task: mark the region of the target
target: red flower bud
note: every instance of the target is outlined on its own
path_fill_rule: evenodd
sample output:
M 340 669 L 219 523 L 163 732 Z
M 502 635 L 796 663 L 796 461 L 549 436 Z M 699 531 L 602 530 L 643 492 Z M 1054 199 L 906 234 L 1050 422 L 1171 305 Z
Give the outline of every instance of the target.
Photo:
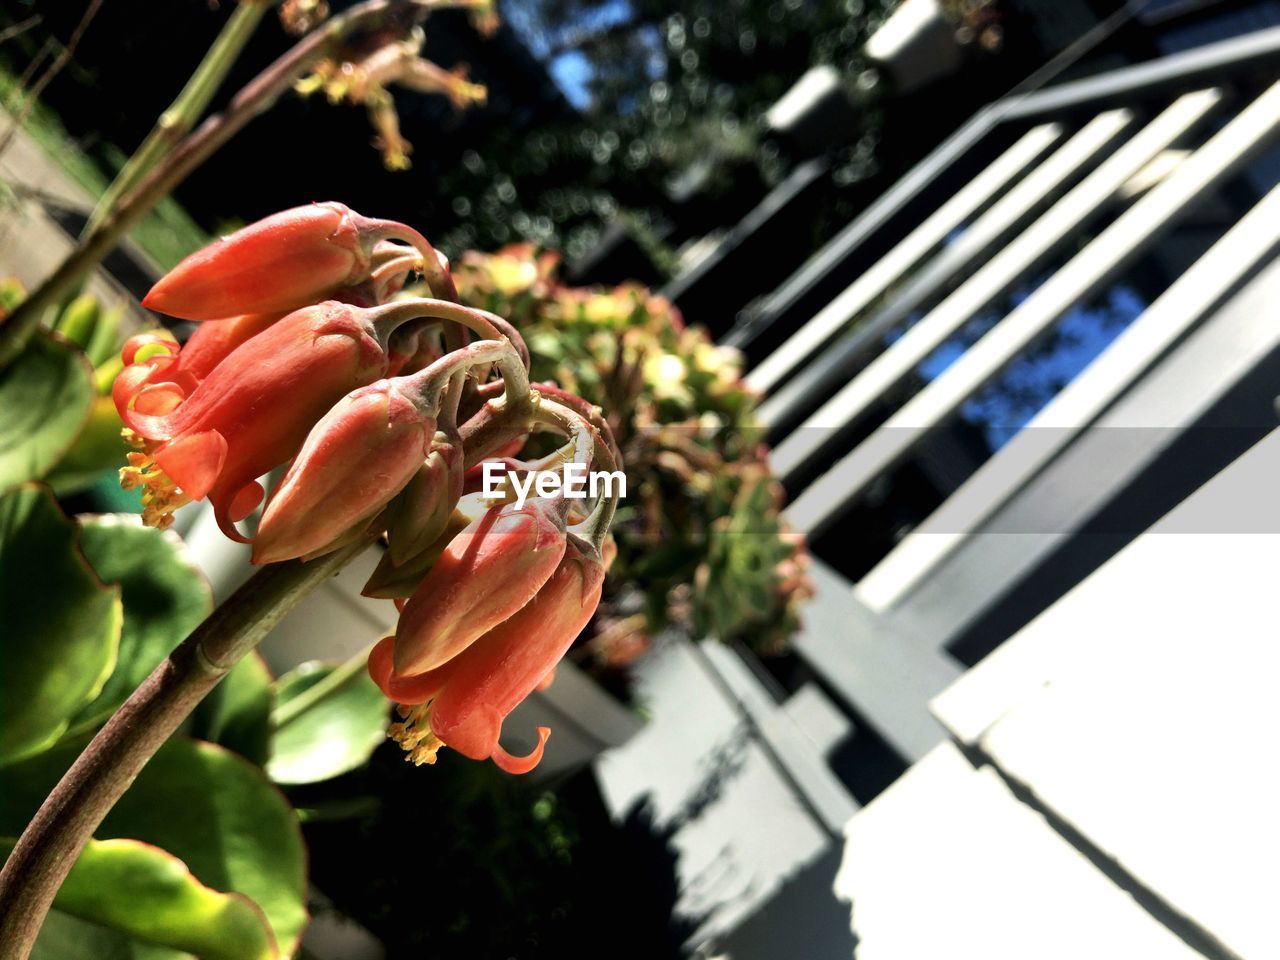
M 264 563 L 315 555 L 330 546 L 356 525 L 374 516 L 411 481 L 426 455 L 435 427 L 434 417 L 426 415 L 397 389 L 395 380 L 385 380 L 355 391 L 340 401 L 315 425 L 268 504 L 254 541 L 253 563 Z
M 182 347 L 178 357 L 178 369 L 191 375 L 197 383 L 209 375 L 213 369 L 242 344 L 263 331 L 288 314 L 276 311 L 265 313 L 255 313 L 202 323 L 188 339 Z
M 387 696 L 400 703 L 405 722 L 394 725 L 390 732 L 406 749 L 415 763 L 433 762 L 440 745 L 448 746 L 473 759 L 490 758 L 508 773 L 526 773 L 538 765 L 549 730 L 539 727 L 539 744 L 528 757 L 514 758 L 499 745 L 502 722 L 518 704 L 552 676 L 556 665 L 592 616 L 599 603 L 605 570 L 594 550 L 575 536 L 569 536 L 567 547 L 554 572 L 533 599 L 442 666 L 428 673 L 406 676 L 394 670 L 396 638 L 386 638 L 370 653 L 369 672 Z
M 419 674 L 436 668 L 461 652 L 474 640 L 527 604 L 555 570 L 565 551 L 565 531 L 562 506 L 534 498 L 518 509 L 512 504 L 493 507 L 451 541 L 407 603 L 397 627 L 394 657 L 396 674 Z
M 290 311 L 330 297 L 342 287 L 361 281 L 369 270 L 373 247 L 386 235 L 385 222 L 367 220 L 340 203 L 318 203 L 282 211 L 258 221 L 191 254 L 156 283 L 143 301 L 145 307 L 188 320 L 212 320 L 250 313 Z
M 427 550 L 444 531 L 462 494 L 463 482 L 463 451 L 459 443 L 452 442 L 446 434 L 438 433 L 433 440 L 425 462 L 421 463 L 393 508 L 387 530 L 391 563 L 399 566 Z
M 168 513 L 185 502 L 209 497 L 225 534 L 243 541 L 230 524 L 248 515 L 262 498 L 257 478 L 295 456 L 311 428 L 342 396 L 383 376 L 387 361 L 367 311 L 332 301 L 294 312 L 236 348 L 186 397 L 181 383 L 151 382 L 130 397 L 128 374 L 139 367 L 127 367 L 116 384 L 115 396 L 120 414 L 143 451 L 130 456 L 131 466 L 121 472 L 125 485 L 146 487 L 144 519 L 162 526 Z

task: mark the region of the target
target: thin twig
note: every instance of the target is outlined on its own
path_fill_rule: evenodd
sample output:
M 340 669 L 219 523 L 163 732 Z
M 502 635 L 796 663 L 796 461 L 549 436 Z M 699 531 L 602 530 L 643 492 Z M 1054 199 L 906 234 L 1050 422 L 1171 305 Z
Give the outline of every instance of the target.
M 163 112 L 150 133 L 121 169 L 101 197 L 82 232 L 82 237 L 91 234 L 110 214 L 123 196 L 166 156 L 177 142 L 188 133 L 203 114 L 270 5 L 269 0 L 240 0 L 203 59 L 172 104 Z
M 102 5 L 103 0 L 91 0 L 67 43 L 27 92 L 26 99 L 13 120 L 9 128 L 0 140 L 0 156 L 3 156 L 16 136 L 19 129 L 23 128 L 30 113 L 45 88 L 69 62 L 85 31 Z
M 33 15 L 0 31 L 0 44 L 19 36 L 38 25 L 42 22 L 42 16 L 38 14 Z
M 270 108 L 308 67 L 325 55 L 332 45 L 352 33 L 376 27 L 398 15 L 424 14 L 433 8 L 455 4 L 445 0 L 365 0 L 314 30 L 241 89 L 222 112 L 209 117 L 187 137 L 133 189 L 121 201 L 118 207 L 62 261 L 52 274 L 0 324 L 0 369 L 10 363 L 21 351 L 45 311 L 78 282 L 114 247 L 127 231 L 253 118 Z

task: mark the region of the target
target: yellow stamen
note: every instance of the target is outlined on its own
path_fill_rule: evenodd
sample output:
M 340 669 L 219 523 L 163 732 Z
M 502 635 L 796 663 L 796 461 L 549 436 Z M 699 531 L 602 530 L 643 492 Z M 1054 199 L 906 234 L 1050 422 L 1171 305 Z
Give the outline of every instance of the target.
M 191 500 L 157 464 L 153 456 L 154 444 L 127 427 L 121 432 L 126 442 L 140 452 L 130 452 L 127 456 L 129 465 L 119 470 L 121 487 L 126 490 L 142 488 L 142 519 L 145 525 L 165 529 L 173 523 L 173 513 Z
M 432 731 L 430 725 L 430 702 L 414 706 L 398 705 L 396 710 L 404 722 L 392 724 L 388 730 L 388 736 L 400 744 L 407 754 L 406 759 L 416 765 L 434 764 L 439 750 L 446 745 Z

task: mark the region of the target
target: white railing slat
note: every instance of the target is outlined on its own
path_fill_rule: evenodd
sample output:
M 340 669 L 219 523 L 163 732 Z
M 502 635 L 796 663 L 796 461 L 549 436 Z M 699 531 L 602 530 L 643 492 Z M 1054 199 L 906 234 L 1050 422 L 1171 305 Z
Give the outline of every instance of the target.
M 1102 286 L 1159 235 L 1189 204 L 1240 166 L 1273 137 L 1280 122 L 1280 85 L 1279 81 L 1252 102 L 1185 161 L 1175 173 L 1138 200 L 941 375 L 891 416 L 877 431 L 804 491 L 787 512 L 799 529 L 813 532 L 831 520 L 880 476 L 904 459 L 927 434 L 953 416 L 965 401 L 1002 372 L 1006 366 L 1076 304 Z

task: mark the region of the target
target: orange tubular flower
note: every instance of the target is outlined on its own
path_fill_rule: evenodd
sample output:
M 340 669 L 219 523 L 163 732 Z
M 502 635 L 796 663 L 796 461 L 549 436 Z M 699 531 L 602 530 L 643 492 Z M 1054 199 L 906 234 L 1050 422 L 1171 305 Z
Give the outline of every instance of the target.
M 425 461 L 420 461 L 415 473 L 392 510 L 387 529 L 390 560 L 398 567 L 427 550 L 445 530 L 463 491 L 463 451 L 460 444 L 441 432 L 433 438 Z
M 393 725 L 390 734 L 402 744 L 415 764 L 433 763 L 440 746 L 447 746 L 472 759 L 490 758 L 504 771 L 515 774 L 527 773 L 539 764 L 550 729 L 538 727 L 539 743 L 527 757 L 512 757 L 499 744 L 502 723 L 514 708 L 553 674 L 556 665 L 595 612 L 602 590 L 604 568 L 595 551 L 577 536 L 570 534 L 564 555 L 553 573 L 531 601 L 442 666 L 427 673 L 405 676 L 394 669 L 397 639 L 388 636 L 370 652 L 369 673 L 388 697 L 399 702 L 403 722 Z
M 163 355 L 137 364 L 138 348 L 132 340 L 121 356 L 133 364 L 117 380 L 114 391 L 117 407 L 138 452 L 130 454 L 130 466 L 122 470 L 123 485 L 144 487 L 144 521 L 165 527 L 173 510 L 184 503 L 209 497 L 224 533 L 244 543 L 232 524 L 248 515 L 262 499 L 262 489 L 255 479 L 294 457 L 312 427 L 342 396 L 385 375 L 387 360 L 370 311 L 331 301 L 293 312 L 232 351 L 187 397 L 183 384 L 163 379 L 174 359 Z M 136 369 L 146 379 L 140 390 L 128 377 Z
M 405 239 L 424 251 L 428 247 L 414 231 L 397 223 L 365 218 L 339 203 L 319 203 L 283 211 L 258 221 L 191 254 L 157 282 L 143 301 L 145 307 L 188 320 L 214 320 L 248 313 L 285 312 L 331 297 L 342 288 L 359 282 L 368 276 L 375 245 L 387 238 Z
M 268 504 L 254 541 L 253 562 L 258 564 L 317 555 L 333 545 L 346 533 L 384 508 L 413 478 L 427 455 L 435 429 L 435 419 L 397 389 L 397 380 L 385 380 L 357 390 L 343 399 L 315 425 Z
M 526 605 L 552 575 L 565 552 L 564 500 L 554 503 L 533 498 L 518 510 L 512 503 L 491 508 L 451 541 L 405 606 L 397 628 L 394 651 L 395 673 L 402 675 L 420 674 L 437 668 L 466 649 L 469 644 Z
M 187 340 L 179 353 L 177 369 L 190 375 L 197 383 L 209 375 L 217 365 L 239 346 L 271 326 L 288 314 L 277 311 L 266 313 L 255 313 L 202 323 Z

